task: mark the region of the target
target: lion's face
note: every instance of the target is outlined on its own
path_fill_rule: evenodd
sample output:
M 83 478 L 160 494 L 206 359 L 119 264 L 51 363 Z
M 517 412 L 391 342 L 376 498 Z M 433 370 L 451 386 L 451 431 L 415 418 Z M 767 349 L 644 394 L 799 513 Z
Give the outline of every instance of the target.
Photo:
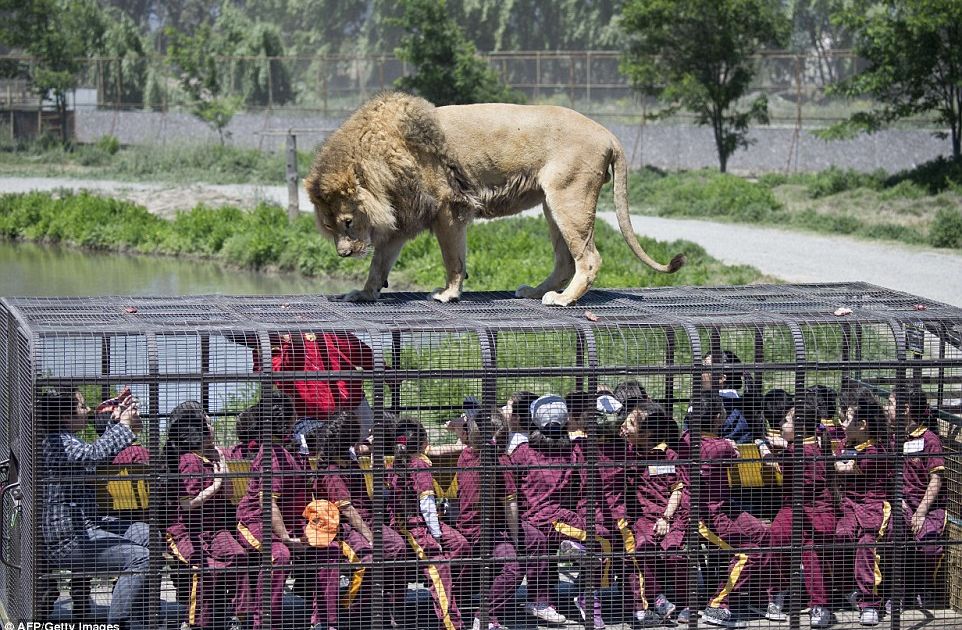
M 361 256 L 367 254 L 372 242 L 371 226 L 366 213 L 360 209 L 358 199 L 337 197 L 320 203 L 315 203 L 315 217 L 318 228 L 321 232 L 330 236 L 334 241 L 337 254 L 342 257 Z

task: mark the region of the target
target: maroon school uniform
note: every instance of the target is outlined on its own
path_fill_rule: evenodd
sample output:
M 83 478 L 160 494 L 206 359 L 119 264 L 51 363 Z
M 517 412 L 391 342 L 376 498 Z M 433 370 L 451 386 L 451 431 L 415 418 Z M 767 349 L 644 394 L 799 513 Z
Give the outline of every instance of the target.
M 854 458 L 857 470 L 856 474 L 838 475 L 842 491 L 841 514 L 836 527 L 836 535 L 839 541 L 845 543 L 855 543 L 859 545 L 855 552 L 854 576 L 857 587 L 861 594 L 860 607 L 878 609 L 881 604 L 881 596 L 878 588 L 883 576 L 874 544 L 890 529 L 889 519 L 891 507 L 887 499 L 887 492 L 891 474 L 891 464 L 884 458 L 885 450 L 872 439 L 853 448 L 842 449 L 842 455 Z
M 173 556 L 186 566 L 201 570 L 189 577 L 185 576 L 176 580 L 181 587 L 178 594 L 185 597 L 184 603 L 187 609 L 187 621 L 191 626 L 209 627 L 213 620 L 213 603 L 215 594 L 226 587 L 234 590 L 234 614 L 242 614 L 246 608 L 245 593 L 240 593 L 234 573 L 217 570 L 232 567 L 244 558 L 245 550 L 234 536 L 234 509 L 230 502 L 229 486 L 224 485 L 201 506 L 190 510 L 181 507 L 180 502 L 184 499 L 192 499 L 214 483 L 214 462 L 202 455 L 195 453 L 184 453 L 179 459 L 178 471 L 181 475 L 176 496 L 176 518 L 166 531 L 167 545 Z
M 494 492 L 494 547 L 492 557 L 499 563 L 493 572 L 493 579 L 487 593 L 489 619 L 490 623 L 498 623 L 498 616 L 511 603 L 525 573 L 516 559 L 517 552 L 508 529 L 505 514 L 506 504 L 517 500 L 517 491 L 513 475 L 508 467 L 508 457 L 503 454 L 493 474 Z M 468 447 L 461 452 L 458 462 L 458 498 L 459 516 L 456 526 L 476 552 L 480 552 L 478 545 L 482 542 L 481 489 L 484 478 L 480 470 L 481 462 L 479 454 L 475 449 Z M 547 542 L 543 535 L 530 525 L 522 524 L 518 535 L 524 537 L 526 548 L 534 549 L 537 556 L 546 554 Z M 468 573 L 464 582 L 466 586 L 477 583 L 477 575 Z M 479 567 L 470 567 L 467 572 L 476 572 Z
M 441 545 L 433 538 L 420 512 L 420 499 L 427 495 L 434 496 L 434 485 L 431 473 L 431 461 L 426 455 L 420 454 L 412 457 L 400 467 L 395 459 L 395 464 L 386 480 L 392 495 L 389 507 L 392 525 L 403 535 L 419 559 L 424 561 L 457 559 L 469 553 L 469 545 L 462 535 L 441 521 Z M 462 584 L 463 567 L 454 568 L 447 562 L 437 564 L 431 563 L 424 568 L 428 578 L 437 616 L 447 630 L 462 628 L 461 616 L 454 597 L 452 577 Z
M 908 536 L 912 536 L 918 545 L 905 552 L 908 583 L 921 585 L 920 593 L 930 587 L 943 552 L 941 541 L 946 522 L 946 492 L 940 492 L 926 514 L 921 530 L 917 533 L 912 532 L 911 521 L 925 494 L 932 474 L 944 474 L 944 458 L 941 440 L 936 433 L 924 427 L 920 427 L 908 435 L 903 445 L 904 462 L 903 467 L 903 497 L 909 509 L 903 510 L 904 526 Z
M 663 537 L 655 537 L 654 530 L 656 521 L 664 515 L 671 496 L 676 491 L 683 491 L 685 487 L 682 475 L 682 467 L 675 463 L 678 458 L 677 453 L 662 442 L 645 453 L 633 455 L 633 461 L 628 471 L 629 484 L 633 490 L 628 503 L 636 552 L 650 552 L 632 561 L 633 570 L 629 576 L 637 610 L 648 609 L 648 597 L 663 593 L 671 593 L 669 599 L 687 606 L 687 560 L 683 552 L 688 515 L 681 504 L 669 525 L 669 532 Z
M 149 453 L 148 449 L 141 445 L 137 444 L 132 444 L 121 451 L 116 455 L 112 461 L 112 465 L 141 464 L 145 464 L 149 463 Z
M 727 575 L 710 602 L 711 607 L 727 608 L 729 595 L 744 588 L 760 567 L 768 563 L 770 554 L 749 551 L 769 544 L 770 534 L 768 526 L 751 514 L 734 509 L 729 505 L 730 491 L 728 477 L 728 470 L 739 456 L 737 448 L 728 440 L 706 433 L 701 440 L 701 464 L 691 467 L 701 475 L 701 502 L 706 508 L 706 520 L 699 521 L 699 530 L 702 536 L 711 543 L 723 549 L 731 549 L 735 552 L 729 564 Z
M 803 564 L 805 568 L 805 584 L 809 597 L 809 606 L 827 606 L 829 602 L 818 548 L 831 543 L 836 529 L 836 518 L 833 497 L 827 482 L 827 467 L 833 463 L 819 458 L 823 456 L 822 448 L 815 436 L 802 439 L 802 462 L 796 460 L 793 446 L 789 445 L 778 459 L 783 475 L 783 489 L 782 506 L 771 524 L 772 547 L 790 547 L 792 543 L 794 477 L 800 466 L 802 471 L 802 496 L 803 514 L 801 535 Z M 774 566 L 773 574 L 775 591 L 788 592 L 790 578 L 789 552 L 775 552 L 772 557 Z
M 268 445 L 271 458 L 269 469 L 265 464 L 266 448 L 262 447 L 255 457 L 251 467 L 251 473 L 259 473 L 249 479 L 247 493 L 237 506 L 237 528 L 242 542 L 252 551 L 260 551 L 263 539 L 262 484 L 267 470 L 272 470 L 271 487 L 272 497 L 276 502 L 291 536 L 301 536 L 305 522 L 302 512 L 310 499 L 309 487 L 302 468 L 295 457 L 280 444 Z M 261 594 L 269 580 L 271 591 L 271 614 L 273 619 L 278 619 L 282 609 L 282 598 L 289 567 L 292 561 L 291 549 L 279 541 L 271 541 L 271 567 L 269 577 L 263 570 L 259 573 L 250 606 L 253 611 L 254 628 L 259 628 L 263 624 L 260 608 Z M 336 599 L 338 584 L 338 571 L 330 569 L 317 569 L 317 587 L 310 590 L 319 593 L 323 601 Z M 315 566 L 321 566 L 337 561 L 337 547 L 312 548 L 299 555 L 300 559 Z M 326 613 L 328 624 L 336 624 L 337 609 L 328 607 Z

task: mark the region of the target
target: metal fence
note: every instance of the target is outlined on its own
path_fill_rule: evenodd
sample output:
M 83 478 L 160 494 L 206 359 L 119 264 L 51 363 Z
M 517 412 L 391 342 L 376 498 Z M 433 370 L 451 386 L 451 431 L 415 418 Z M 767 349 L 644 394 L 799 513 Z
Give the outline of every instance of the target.
M 226 95 L 238 97 L 246 111 L 281 110 L 318 113 L 336 117 L 350 112 L 375 92 L 391 88 L 396 80 L 412 71 L 409 66 L 392 55 L 360 56 L 335 55 L 310 57 L 218 57 L 218 70 Z M 505 83 L 523 93 L 531 102 L 555 102 L 591 114 L 623 115 L 634 119 L 657 108 L 658 104 L 635 93 L 619 70 L 620 51 L 489 52 L 482 55 Z M 852 75 L 862 63 L 850 50 L 839 50 L 820 55 L 804 55 L 778 50 L 758 53 L 754 91 L 771 95 L 773 122 L 793 124 L 800 115 L 809 124 L 820 125 L 843 117 L 848 105 L 827 98 L 825 90 L 832 82 Z M 71 101 L 76 109 L 140 110 L 167 111 L 186 104 L 177 69 L 164 57 L 122 59 L 104 57 L 85 59 L 79 86 Z M 36 107 L 38 98 L 25 80 L 12 80 L 0 85 L 0 102 L 5 108 Z M 34 62 L 26 57 L 4 56 L 4 60 L 29 68 Z
M 548 627 L 567 619 L 576 627 L 722 623 L 755 627 L 855 626 L 880 618 L 885 627 L 958 628 L 962 623 L 962 471 L 958 454 L 962 406 L 962 310 L 870 285 L 854 283 L 591 291 L 577 307 L 550 308 L 503 293 L 465 294 L 459 303 L 440 305 L 419 294 L 388 294 L 377 304 L 336 303 L 321 296 L 233 297 L 6 298 L 0 301 L 0 430 L 8 476 L 0 495 L 0 598 L 11 620 L 107 620 L 133 627 L 379 628 Z M 106 401 L 88 416 L 76 393 L 91 406 Z

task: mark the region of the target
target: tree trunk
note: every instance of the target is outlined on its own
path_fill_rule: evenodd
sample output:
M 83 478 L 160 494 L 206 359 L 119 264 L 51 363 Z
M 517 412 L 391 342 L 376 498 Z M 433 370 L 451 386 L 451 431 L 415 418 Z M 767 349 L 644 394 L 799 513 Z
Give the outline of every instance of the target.
M 62 145 L 65 149 L 68 145 L 67 114 L 66 97 L 66 93 L 58 93 L 56 97 L 60 130 L 60 136 Z
M 728 155 L 724 144 L 723 123 L 721 119 L 721 113 L 713 115 L 713 129 L 720 167 L 720 173 L 727 173 L 727 165 Z

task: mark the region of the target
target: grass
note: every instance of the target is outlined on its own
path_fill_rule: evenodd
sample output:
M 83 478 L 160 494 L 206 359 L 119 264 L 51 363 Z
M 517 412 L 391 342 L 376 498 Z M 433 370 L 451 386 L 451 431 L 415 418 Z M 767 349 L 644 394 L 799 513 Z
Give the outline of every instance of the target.
M 249 212 L 233 207 L 210 208 L 202 206 L 178 213 L 171 221 L 158 217 L 137 204 L 84 193 L 30 193 L 0 195 L 0 238 L 61 244 L 97 250 L 204 258 L 241 268 L 297 272 L 310 277 L 324 276 L 363 281 L 369 264 L 367 259 L 343 259 L 337 256 L 331 243 L 317 232 L 312 216 L 304 215 L 291 225 L 281 207 L 263 204 Z M 517 218 L 476 224 L 469 231 L 469 273 L 466 290 L 512 290 L 520 284 L 538 282 L 549 274 L 554 261 L 545 221 L 533 218 Z M 674 251 L 686 252 L 689 262 L 678 274 L 657 274 L 636 259 L 615 230 L 599 221 L 596 227 L 597 244 L 605 261 L 595 286 L 604 287 L 729 284 L 743 284 L 765 280 L 753 267 L 724 265 L 691 242 L 664 243 L 642 238 L 643 247 L 654 257 L 667 260 Z M 440 285 L 444 276 L 440 254 L 433 236 L 424 233 L 406 246 L 395 268 L 392 284 L 428 290 Z
M 689 217 L 725 221 L 773 225 L 817 232 L 849 235 L 937 247 L 962 249 L 962 163 L 939 158 L 911 170 L 890 175 L 884 172 L 865 173 L 834 168 L 816 173 L 786 175 L 766 173 L 756 181 L 708 170 L 668 173 L 653 168 L 632 173 L 629 183 L 629 200 L 633 212 L 670 217 Z M 602 194 L 602 203 L 609 210 L 612 204 L 610 192 Z
M 0 176 L 67 177 L 129 181 L 157 181 L 174 183 L 247 184 L 282 184 L 284 180 L 285 158 L 283 152 L 271 153 L 258 150 L 216 145 L 140 146 L 120 146 L 112 136 L 106 136 L 95 144 L 77 145 L 68 150 L 56 143 L 40 141 L 27 144 L 0 146 Z M 310 153 L 298 152 L 299 173 L 308 172 L 312 158 Z

